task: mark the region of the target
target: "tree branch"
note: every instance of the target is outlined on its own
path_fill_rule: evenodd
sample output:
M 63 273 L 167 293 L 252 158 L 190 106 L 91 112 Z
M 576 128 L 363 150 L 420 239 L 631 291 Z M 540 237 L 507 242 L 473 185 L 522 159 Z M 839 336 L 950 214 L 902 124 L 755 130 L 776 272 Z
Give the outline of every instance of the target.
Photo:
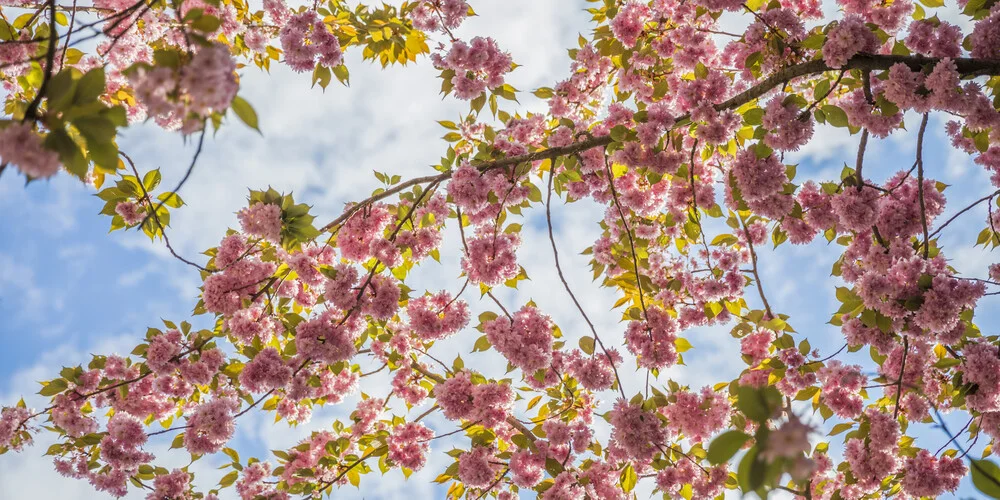
M 923 243 L 923 259 L 929 258 L 929 242 L 928 227 L 924 194 L 924 186 L 923 161 L 922 150 L 924 137 L 928 121 L 928 113 L 925 113 L 922 118 L 918 134 L 918 138 L 916 148 L 916 157 L 918 188 L 918 194 L 922 228 L 924 240 Z
M 548 190 L 546 202 L 546 218 L 549 238 L 551 245 L 556 269 L 559 277 L 566 291 L 569 295 L 593 334 L 595 339 L 607 358 L 613 370 L 618 387 L 623 400 L 628 400 L 623 390 L 622 384 L 615 364 L 608 350 L 600 338 L 595 327 L 569 286 L 561 267 L 559 259 L 557 246 L 555 242 L 553 231 L 551 213 L 551 203 L 553 188 L 553 180 L 555 173 L 555 163 L 553 162 L 551 167 L 548 185 Z

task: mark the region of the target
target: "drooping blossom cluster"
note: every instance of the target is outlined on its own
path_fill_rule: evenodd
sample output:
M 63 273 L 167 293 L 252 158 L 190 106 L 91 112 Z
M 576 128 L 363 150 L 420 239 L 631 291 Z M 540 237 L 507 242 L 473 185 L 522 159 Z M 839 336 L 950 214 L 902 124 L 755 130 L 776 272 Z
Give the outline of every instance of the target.
M 511 412 L 514 396 L 513 392 L 508 384 L 493 382 L 475 383 L 472 379 L 472 373 L 466 370 L 457 373 L 435 387 L 435 394 L 438 404 L 447 418 L 454 420 L 464 420 L 477 422 L 486 427 L 496 427 L 505 421 Z
M 410 319 L 410 327 L 417 336 L 425 340 L 436 340 L 445 338 L 455 334 L 468 324 L 470 316 L 468 305 L 463 299 L 454 298 L 446 292 L 440 292 L 433 295 L 414 298 L 410 300 L 407 306 L 407 314 Z
M 475 37 L 468 43 L 460 40 L 454 41 L 446 54 L 432 54 L 432 61 L 438 69 L 452 71 L 454 75 L 450 82 L 454 89 L 454 93 L 457 98 L 467 100 L 475 98 L 487 90 L 492 90 L 504 85 L 504 76 L 511 71 L 512 59 L 509 54 L 501 50 L 494 39 L 483 37 Z
M 234 415 L 239 405 L 236 401 L 228 398 L 219 397 L 198 406 L 188 419 L 188 427 L 184 436 L 184 444 L 188 451 L 197 455 L 214 453 L 222 449 L 232 437 L 235 430 Z
M 612 428 L 611 441 L 613 446 L 618 447 L 626 457 L 639 460 L 649 460 L 657 450 L 657 445 L 661 444 L 666 437 L 665 429 L 660 424 L 659 418 L 653 413 L 645 410 L 640 406 L 632 404 L 623 400 L 617 400 L 611 413 L 610 421 Z
M 261 203 L 256 203 L 247 208 L 240 210 L 237 214 L 242 230 L 245 234 L 265 239 L 273 243 L 279 243 L 280 239 L 282 223 L 281 218 L 281 207 L 275 204 Z
M 0 163 L 12 165 L 16 167 L 31 178 L 45 178 L 50 177 L 58 171 L 61 163 L 58 154 L 43 147 L 42 138 L 29 123 L 12 123 L 0 130 Z
M 553 325 L 551 319 L 539 311 L 536 307 L 524 306 L 514 314 L 512 319 L 500 317 L 489 322 L 484 325 L 487 337 L 492 345 L 513 365 L 530 374 L 551 364 L 553 337 L 552 333 Z
M 672 395 L 673 401 L 661 409 L 661 413 L 668 419 L 668 429 L 675 434 L 680 434 L 692 442 L 701 442 L 728 424 L 731 410 L 728 400 L 707 387 L 703 387 L 699 394 L 686 391 L 680 391 Z
M 414 470 L 419 470 L 426 464 L 429 447 L 428 441 L 434 437 L 433 431 L 420 423 L 414 422 L 408 422 L 395 427 L 391 431 L 388 440 L 388 457 L 401 466 Z
M 419 0 L 411 15 L 413 20 L 414 27 L 427 31 L 450 30 L 458 28 L 468 15 L 470 7 L 466 0 Z
M 876 53 L 880 44 L 874 33 L 866 27 L 862 19 L 852 14 L 842 19 L 827 35 L 827 40 L 823 47 L 823 58 L 827 65 L 833 68 L 839 68 L 844 66 L 850 58 L 860 53 Z
M 138 68 L 130 77 L 130 83 L 134 88 L 138 100 L 158 123 L 168 129 L 180 129 L 187 134 L 201 129 L 205 118 L 211 113 L 226 110 L 237 94 L 236 63 L 227 46 L 222 44 L 212 44 L 197 51 L 188 63 L 175 70 L 169 67 Z
M 843 365 L 839 360 L 829 361 L 826 366 L 822 367 L 817 374 L 819 380 L 822 384 L 823 397 L 825 404 L 839 416 L 846 418 L 855 418 L 862 412 L 864 400 L 859 393 L 867 381 L 866 377 L 860 373 L 860 367 L 855 365 Z
M 341 62 L 343 57 L 341 47 L 337 37 L 315 11 L 308 10 L 291 16 L 281 29 L 279 36 L 285 57 L 285 61 L 294 71 L 299 72 L 312 71 L 317 64 L 328 67 L 338 66 Z
M 677 360 L 677 353 L 674 343 L 677 338 L 678 326 L 677 321 L 664 311 L 657 308 L 646 309 L 646 319 L 632 321 L 628 324 L 625 335 L 627 349 L 638 357 L 640 366 L 661 369 L 671 365 Z

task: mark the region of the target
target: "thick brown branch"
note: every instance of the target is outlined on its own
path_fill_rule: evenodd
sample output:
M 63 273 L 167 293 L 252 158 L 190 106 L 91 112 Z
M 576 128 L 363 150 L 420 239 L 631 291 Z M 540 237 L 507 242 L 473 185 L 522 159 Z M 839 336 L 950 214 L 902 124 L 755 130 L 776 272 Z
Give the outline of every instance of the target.
M 45 64 L 43 78 L 42 82 L 35 96 L 26 109 L 24 116 L 24 121 L 38 119 L 38 108 L 48 89 L 49 84 L 54 72 L 55 56 L 59 38 L 57 27 L 57 19 L 56 4 L 55 0 L 48 0 L 47 4 L 49 9 L 50 15 L 49 30 L 50 30 L 47 50 L 45 56 Z
M 935 64 L 941 59 L 921 56 L 876 55 L 859 54 L 848 61 L 844 68 L 831 68 L 822 60 L 815 60 L 789 66 L 761 80 L 754 86 L 714 106 L 718 111 L 737 108 L 796 78 L 836 70 L 864 69 L 873 70 L 885 70 L 897 63 L 902 63 L 912 68 L 919 68 L 924 65 Z M 518 156 L 506 158 L 479 164 L 477 168 L 482 172 L 523 163 L 571 155 L 596 147 L 606 146 L 614 141 L 610 136 L 599 136 L 565 146 L 546 149 Z M 331 231 L 364 207 L 403 191 L 413 186 L 433 182 L 439 182 L 449 179 L 453 172 L 451 170 L 438 174 L 414 178 L 396 185 L 351 206 L 338 217 L 321 228 L 321 232 Z M 960 75 L 964 77 L 984 75 L 1000 75 L 1000 60 L 993 60 L 970 58 L 955 58 L 954 62 Z M 685 115 L 677 118 L 677 122 L 682 123 L 690 117 Z
M 922 154 L 923 142 L 929 116 L 926 112 L 922 118 L 918 134 L 918 138 L 916 148 L 916 160 L 918 180 L 918 194 L 922 228 L 924 240 L 923 241 L 923 259 L 929 258 L 929 239 L 925 200 L 924 197 L 924 187 L 923 158 Z

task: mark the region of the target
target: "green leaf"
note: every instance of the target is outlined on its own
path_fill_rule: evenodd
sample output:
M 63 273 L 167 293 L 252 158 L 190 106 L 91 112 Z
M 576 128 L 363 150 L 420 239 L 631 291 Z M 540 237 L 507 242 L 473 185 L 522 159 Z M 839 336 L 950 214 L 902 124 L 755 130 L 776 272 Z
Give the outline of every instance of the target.
M 774 411 L 781 403 L 781 395 L 775 388 L 770 386 L 760 389 L 750 386 L 740 386 L 737 390 L 737 406 L 740 411 L 749 418 L 760 423 L 764 422 L 770 418 Z
M 179 433 L 174 438 L 171 443 L 170 449 L 174 449 L 183 448 L 184 444 L 183 445 L 185 433 Z
M 231 108 L 242 121 L 248 126 L 256 131 L 260 132 L 258 124 L 258 117 L 255 111 L 249 103 L 244 99 L 238 96 L 235 96 L 231 105 Z
M 83 75 L 78 82 L 76 92 L 73 101 L 75 105 L 83 105 L 97 100 L 105 92 L 105 80 L 106 82 L 105 72 L 103 67 L 98 67 Z
M 312 80 L 312 85 L 314 86 L 318 83 L 322 89 L 326 89 L 332 78 L 331 72 L 329 68 L 325 66 L 317 65 L 314 70 Z
M 162 178 L 159 169 L 155 169 L 148 172 L 144 175 L 142 183 L 145 188 L 147 192 L 152 190 L 156 188 L 159 184 Z
M 622 472 L 620 476 L 620 483 L 622 487 L 625 492 L 631 492 L 635 488 L 638 478 L 636 473 L 634 469 L 630 463 Z
M 88 140 L 87 144 L 88 148 L 88 156 L 95 164 L 109 171 L 115 171 L 119 163 L 118 154 L 119 152 L 117 146 L 112 142 L 93 142 Z
M 71 70 L 64 70 L 52 77 L 49 82 L 47 89 L 47 104 L 48 110 L 53 112 L 63 110 L 71 104 L 76 90 L 77 81 L 73 79 L 73 75 Z
M 157 196 L 157 199 L 162 202 L 166 206 L 174 208 L 178 208 L 183 205 L 183 201 L 180 196 L 172 192 L 164 192 Z
M 341 65 L 333 67 L 332 71 L 334 75 L 338 80 L 341 83 L 346 86 L 349 85 L 349 71 L 346 65 L 341 64 Z
M 821 108 L 825 115 L 827 122 L 836 127 L 844 127 L 848 126 L 848 119 L 846 113 L 839 107 L 832 105 L 823 105 Z
M 841 433 L 852 428 L 855 424 L 852 422 L 847 422 L 841 423 L 835 425 L 831 430 L 828 435 L 833 436 Z
M 191 25 L 193 29 L 207 33 L 211 33 L 218 30 L 222 23 L 221 19 L 217 17 L 209 15 L 203 15 L 194 20 Z
M 56 379 L 45 384 L 41 391 L 39 391 L 39 394 L 46 397 L 50 397 L 60 393 L 64 391 L 68 388 L 68 382 L 64 379 Z
M 991 461 L 987 460 L 971 460 L 971 475 L 974 486 L 981 492 L 995 499 L 1000 499 L 1000 467 Z
M 89 147 L 95 143 L 110 143 L 114 138 L 116 134 L 116 126 L 110 119 L 99 115 L 90 115 L 76 118 L 72 122 L 74 126 L 87 141 Z
M 224 476 L 220 481 L 220 486 L 224 488 L 228 487 L 235 483 L 235 482 L 238 477 L 239 472 L 234 470 Z
M 759 474 L 754 464 L 761 462 L 758 458 L 759 449 L 755 445 L 745 454 L 738 467 L 737 472 L 737 479 L 740 488 L 745 494 L 755 490 L 763 483 L 763 474 Z
M 707 451 L 707 458 L 711 464 L 719 464 L 727 461 L 735 455 L 750 438 L 750 436 L 740 431 L 731 430 L 720 435 L 711 442 Z
M 554 93 L 553 89 L 546 87 L 541 87 L 532 93 L 537 97 L 543 99 L 547 99 L 553 97 Z
M 476 341 L 472 352 L 481 352 L 489 350 L 491 345 L 489 341 L 487 336 L 483 335 Z
M 81 179 L 85 178 L 88 171 L 88 163 L 79 147 L 68 134 L 65 130 L 59 129 L 55 129 L 50 132 L 43 142 L 46 148 L 58 152 L 61 160 L 68 171 Z

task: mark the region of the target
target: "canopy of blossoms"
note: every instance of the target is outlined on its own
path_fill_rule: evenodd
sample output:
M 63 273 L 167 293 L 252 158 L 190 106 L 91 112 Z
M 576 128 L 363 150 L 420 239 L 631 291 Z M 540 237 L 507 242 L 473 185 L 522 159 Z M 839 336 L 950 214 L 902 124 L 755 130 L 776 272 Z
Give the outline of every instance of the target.
M 983 495 L 1000 499 L 1000 468 L 987 457 L 1000 433 L 1000 352 L 995 325 L 976 325 L 976 308 L 1000 293 L 1000 263 L 985 269 L 955 268 L 938 241 L 957 217 L 979 220 L 978 246 L 1000 247 L 1000 8 L 993 0 L 962 0 L 947 7 L 937 0 L 844 0 L 822 7 L 818 0 L 592 0 L 592 29 L 570 51 L 566 78 L 533 91 L 548 111 L 522 114 L 507 76 L 518 64 L 490 37 L 457 38 L 453 33 L 475 11 L 465 0 L 420 0 L 393 5 L 358 5 L 336 0 L 294 7 L 275 0 L 252 6 L 240 0 L 94 0 L 91 4 L 28 0 L 0 0 L 0 75 L 6 100 L 0 128 L 0 172 L 34 180 L 68 174 L 93 187 L 113 230 L 137 227 L 199 273 L 203 284 L 193 313 L 212 328 L 198 329 L 180 318 L 150 328 L 129 355 L 95 355 L 86 365 L 66 367 L 42 384 L 43 409 L 12 401 L 0 411 L 0 452 L 27 452 L 38 433 L 52 433 L 57 443 L 46 450 L 56 470 L 115 497 L 142 489 L 150 500 L 216 498 L 232 488 L 242 500 L 332 496 L 364 475 L 422 469 L 431 453 L 448 453 L 450 465 L 437 476 L 451 498 L 629 499 L 641 481 L 669 498 L 722 498 L 728 490 L 765 496 L 774 489 L 807 499 L 924 498 L 952 492 L 966 475 Z M 448 98 L 469 101 L 469 114 L 457 123 L 446 121 L 441 161 L 426 176 L 410 179 L 378 173 L 385 186 L 337 214 L 319 214 L 274 190 L 252 191 L 235 227 L 196 260 L 175 253 L 166 233 L 184 183 L 164 191 L 159 171 L 144 169 L 118 147 L 118 133 L 137 122 L 151 121 L 198 144 L 188 175 L 211 131 L 238 121 L 257 129 L 258 116 L 240 91 L 240 74 L 286 64 L 321 87 L 350 78 L 344 55 L 352 51 L 385 67 L 430 58 Z M 830 320 L 844 335 L 840 351 L 819 354 L 792 325 L 793 316 L 771 307 L 758 271 L 758 248 L 825 240 L 843 250 L 832 266 L 840 305 Z M 587 200 L 604 206 L 600 237 L 586 250 L 596 282 L 616 292 L 620 328 L 601 331 L 568 284 L 553 233 L 552 199 L 564 204 Z M 522 213 L 544 212 L 559 282 L 552 288 L 575 306 L 590 331 L 569 344 L 551 317 L 533 303 L 503 304 L 492 291 L 529 278 L 519 263 Z M 243 459 L 230 444 L 244 414 L 262 412 L 293 425 L 355 393 L 362 378 L 385 370 L 393 383 L 363 397 L 347 418 L 269 455 Z M 992 175 L 991 192 L 971 205 L 946 209 L 945 187 L 922 154 L 932 115 L 944 117 L 950 142 Z M 686 388 L 662 374 L 700 341 L 690 329 L 724 325 L 738 338 L 745 367 L 738 379 Z M 816 140 L 817 123 L 847 129 L 858 144 L 856 163 L 826 182 L 800 182 L 783 156 Z M 448 290 L 429 289 L 409 277 L 413 267 L 438 259 L 445 227 L 460 228 L 462 277 Z M 148 449 L 152 439 L 172 439 L 172 452 L 192 458 L 224 453 L 230 470 L 214 488 L 197 488 L 188 467 L 167 470 Z M 459 358 L 449 365 L 434 356 L 435 344 L 457 335 L 476 340 L 474 352 L 493 350 L 509 361 L 505 378 L 489 379 Z M 867 140 L 899 134 L 906 126 L 916 131 L 915 157 L 866 161 Z M 915 423 L 938 424 L 948 441 L 939 449 L 920 449 L 908 432 Z M 465 435 L 463 449 L 435 449 L 436 438 Z M 455 429 L 435 432 L 423 419 L 438 411 Z M 843 363 L 837 356 L 859 350 L 871 358 L 865 366 Z M 474 319 L 468 301 L 478 297 L 496 307 Z M 969 423 L 955 434 L 943 422 L 947 411 Z M 983 457 L 969 455 L 968 439 L 990 442 Z M 830 438 L 806 420 L 837 421 Z M 623 372 L 642 374 L 645 386 L 622 384 Z M 943 9 L 960 12 L 960 24 L 938 19 Z M 609 439 L 596 437 L 599 419 L 611 426 Z

